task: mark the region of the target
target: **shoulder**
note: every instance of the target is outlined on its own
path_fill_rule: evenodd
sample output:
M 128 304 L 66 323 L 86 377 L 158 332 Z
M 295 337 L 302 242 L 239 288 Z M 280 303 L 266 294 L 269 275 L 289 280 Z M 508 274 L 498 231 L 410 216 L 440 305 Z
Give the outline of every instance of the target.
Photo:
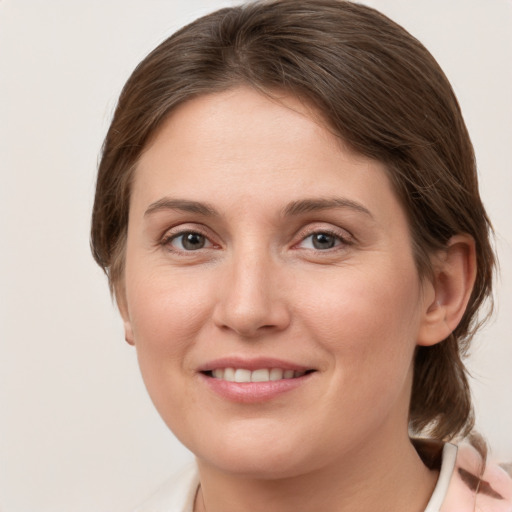
M 499 464 L 492 460 L 488 460 L 485 464 L 477 450 L 467 442 L 463 442 L 458 447 L 455 465 L 441 512 L 512 512 L 512 478 L 507 470 L 509 466 Z
M 192 464 L 184 469 L 178 474 L 165 482 L 156 491 L 152 496 L 131 512 L 192 512 L 194 500 L 199 482 L 197 471 L 195 464 Z

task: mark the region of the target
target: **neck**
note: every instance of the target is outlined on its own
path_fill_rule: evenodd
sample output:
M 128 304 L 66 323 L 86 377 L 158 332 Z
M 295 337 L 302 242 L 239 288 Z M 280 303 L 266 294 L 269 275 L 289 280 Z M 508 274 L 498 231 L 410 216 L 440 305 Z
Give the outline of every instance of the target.
M 282 512 L 320 510 L 324 512 L 361 512 L 371 510 L 402 512 L 422 512 L 426 506 L 435 486 L 438 473 L 428 470 L 405 434 L 398 443 L 380 443 L 381 439 L 365 444 L 364 450 L 354 450 L 344 456 L 342 461 L 335 461 L 329 466 L 285 478 L 273 479 L 256 478 L 228 473 L 211 466 L 204 461 L 198 460 L 201 485 L 196 501 L 195 512 Z

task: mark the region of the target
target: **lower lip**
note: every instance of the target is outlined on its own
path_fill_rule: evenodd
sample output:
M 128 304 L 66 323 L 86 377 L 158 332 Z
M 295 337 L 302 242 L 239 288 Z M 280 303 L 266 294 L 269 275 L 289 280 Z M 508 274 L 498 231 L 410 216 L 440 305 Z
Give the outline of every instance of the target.
M 255 403 L 268 401 L 284 393 L 294 390 L 307 382 L 312 377 L 313 373 L 291 379 L 284 379 L 275 381 L 261 382 L 251 382 L 241 383 L 226 381 L 221 379 L 210 377 L 201 373 L 200 377 L 212 391 L 224 398 L 234 402 L 243 403 Z

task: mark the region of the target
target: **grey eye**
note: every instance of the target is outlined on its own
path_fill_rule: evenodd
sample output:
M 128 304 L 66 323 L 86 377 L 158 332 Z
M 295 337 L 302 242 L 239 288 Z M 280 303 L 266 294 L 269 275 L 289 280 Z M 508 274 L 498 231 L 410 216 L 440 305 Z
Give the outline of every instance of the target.
M 171 244 L 175 248 L 188 251 L 192 251 L 201 249 L 205 247 L 207 243 L 207 238 L 199 233 L 193 232 L 187 232 L 178 235 L 172 239 Z
M 336 247 L 342 243 L 341 237 L 327 232 L 315 232 L 303 239 L 304 240 L 300 244 L 302 248 L 320 250 L 327 250 Z
M 316 233 L 312 235 L 312 244 L 315 249 L 323 250 L 329 249 L 335 246 L 337 241 L 336 237 L 330 234 L 326 233 Z

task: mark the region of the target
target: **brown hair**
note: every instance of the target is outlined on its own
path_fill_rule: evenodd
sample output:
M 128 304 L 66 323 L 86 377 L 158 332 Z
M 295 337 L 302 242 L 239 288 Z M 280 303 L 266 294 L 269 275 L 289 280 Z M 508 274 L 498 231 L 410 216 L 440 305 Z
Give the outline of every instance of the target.
M 430 53 L 404 29 L 373 9 L 343 0 L 276 0 L 250 3 L 240 7 L 223 9 L 202 18 L 183 28 L 161 44 L 139 64 L 124 87 L 104 145 L 99 169 L 92 223 L 92 248 L 95 259 L 105 271 L 114 290 L 122 283 L 131 181 L 138 160 L 148 140 L 177 105 L 198 95 L 224 90 L 242 83 L 270 95 L 275 90 L 285 90 L 304 99 L 316 107 L 329 127 L 357 152 L 385 163 L 397 194 L 408 215 L 417 267 L 421 277 L 430 275 L 430 254 L 445 247 L 451 235 L 467 232 L 476 240 L 477 278 L 468 307 L 459 325 L 447 339 L 435 346 L 417 348 L 410 412 L 410 428 L 413 435 L 427 431 L 439 440 L 470 432 L 474 422 L 466 369 L 462 361 L 478 323 L 476 313 L 491 291 L 494 257 L 489 238 L 491 227 L 479 196 L 474 153 L 458 104 L 448 80 Z

